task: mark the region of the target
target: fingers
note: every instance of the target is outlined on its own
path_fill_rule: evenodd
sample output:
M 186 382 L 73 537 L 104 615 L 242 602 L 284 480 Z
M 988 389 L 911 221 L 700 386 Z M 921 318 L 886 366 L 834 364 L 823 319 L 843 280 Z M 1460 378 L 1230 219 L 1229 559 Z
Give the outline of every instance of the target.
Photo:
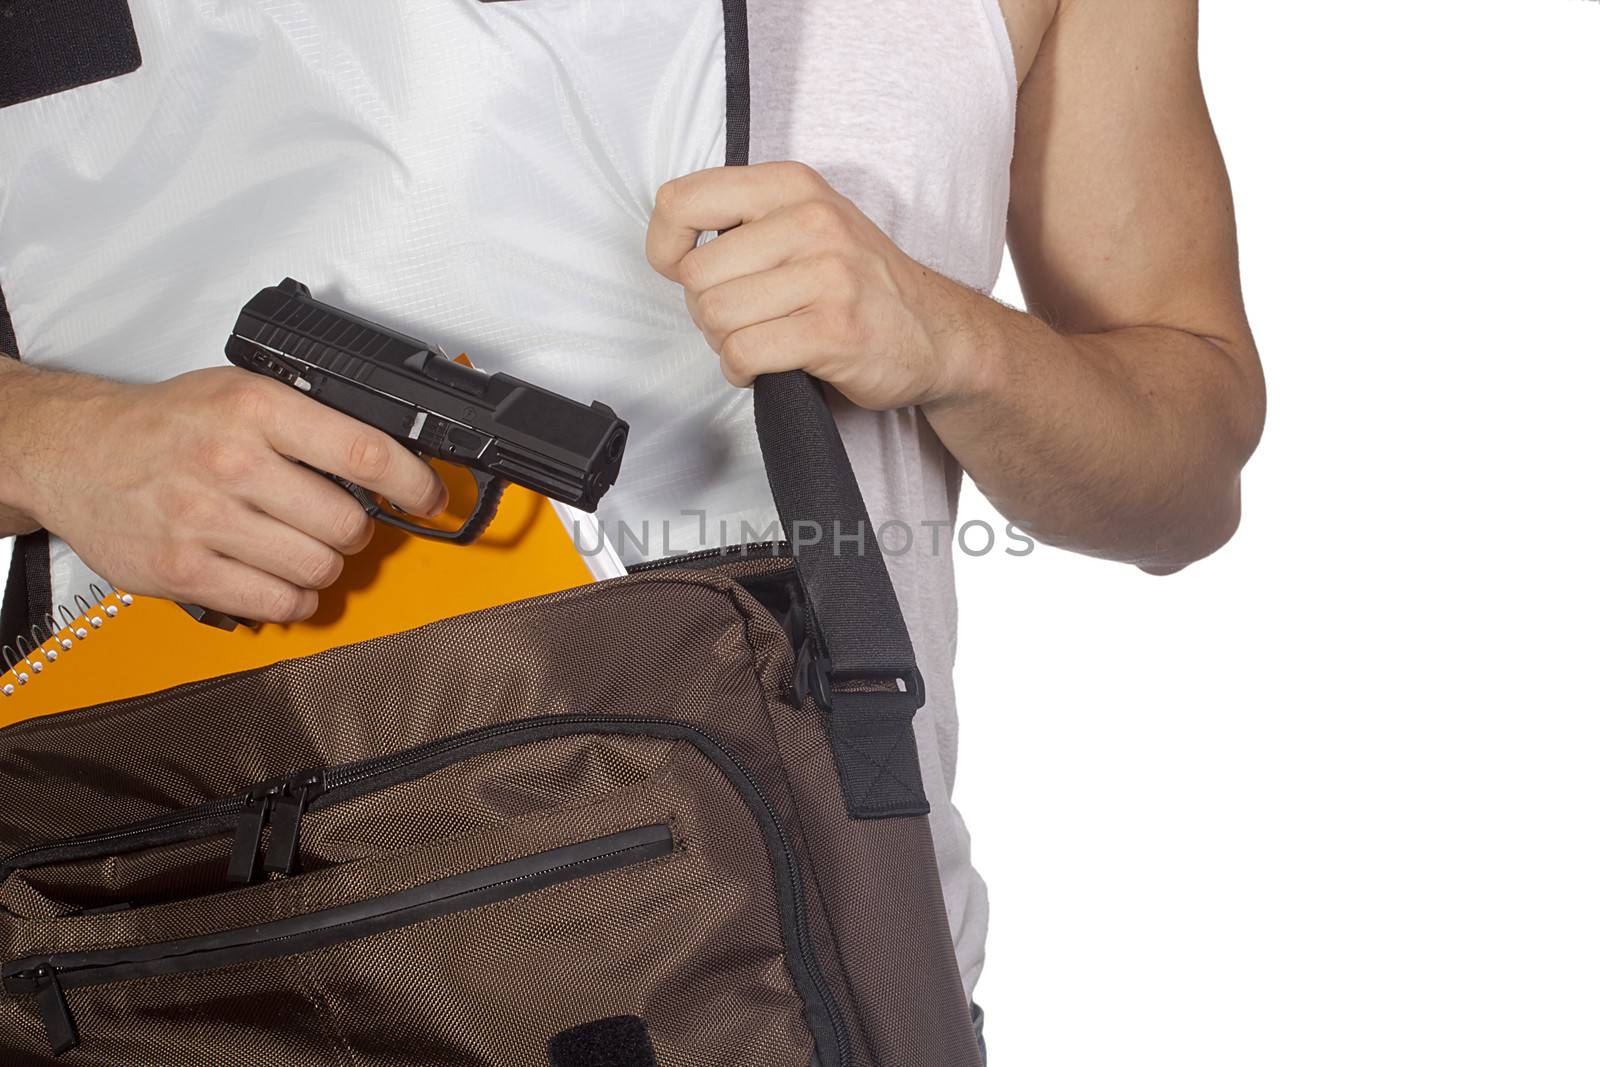
M 824 295 L 827 287 L 826 270 L 817 263 L 808 261 L 783 265 L 773 270 L 733 278 L 699 294 L 685 293 L 691 316 L 713 349 L 720 352 L 731 334 L 767 320 L 780 319 L 812 306 Z
M 268 420 L 264 427 L 269 444 L 281 454 L 371 490 L 413 514 L 430 517 L 441 512 L 448 502 L 446 488 L 429 465 L 388 435 L 291 391 L 280 417 Z
M 827 342 L 819 337 L 813 313 L 801 312 L 781 319 L 764 321 L 737 331 L 727 337 L 719 352 L 723 374 L 730 383 L 740 387 L 749 387 L 758 375 L 787 371 L 807 366 Z
M 175 568 L 182 577 L 171 593 L 171 598 L 186 603 L 198 603 L 208 608 L 240 618 L 263 622 L 283 623 L 296 622 L 308 618 L 316 611 L 318 600 L 317 594 L 236 560 L 195 549 L 193 554 Z
M 812 231 L 805 225 L 805 217 L 811 210 L 806 204 L 781 208 L 772 214 L 725 233 L 687 252 L 668 275 L 691 293 L 703 292 L 736 278 L 771 270 L 802 257 L 813 249 Z
M 247 489 L 245 501 L 263 513 L 299 530 L 343 555 L 353 555 L 365 548 L 373 536 L 374 526 L 372 521 L 350 493 L 320 474 L 285 460 L 279 460 L 282 470 Z
M 664 184 L 658 192 L 646 239 L 646 257 L 657 271 L 678 282 L 676 267 L 695 246 L 701 233 L 724 230 L 760 219 L 787 205 L 831 194 L 831 190 L 817 173 L 800 163 L 784 162 L 742 167 L 724 167 L 701 171 Z
M 344 569 L 344 556 L 326 544 L 293 527 L 267 515 L 239 505 L 229 521 L 220 525 L 206 540 L 207 545 L 217 553 L 304 590 L 318 590 L 332 586 Z

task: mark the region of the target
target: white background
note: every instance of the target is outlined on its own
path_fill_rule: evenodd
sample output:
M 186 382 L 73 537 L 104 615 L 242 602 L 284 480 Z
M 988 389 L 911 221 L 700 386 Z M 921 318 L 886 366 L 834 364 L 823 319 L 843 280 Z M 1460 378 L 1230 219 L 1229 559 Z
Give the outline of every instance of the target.
M 959 686 L 965 732 L 958 793 L 995 908 L 988 973 L 980 986 L 996 1067 L 1039 1067 L 1600 1065 L 1600 702 L 1595 687 L 1597 418 L 1600 385 L 1600 4 L 1589 0 L 1297 3 L 1269 0 L 1208 0 L 1203 5 L 1203 71 L 1237 194 L 1246 293 L 1269 378 L 1270 425 L 1246 478 L 1244 528 L 1220 555 L 1170 579 L 1053 552 L 962 560 Z M 970 490 L 964 518 L 997 518 Z

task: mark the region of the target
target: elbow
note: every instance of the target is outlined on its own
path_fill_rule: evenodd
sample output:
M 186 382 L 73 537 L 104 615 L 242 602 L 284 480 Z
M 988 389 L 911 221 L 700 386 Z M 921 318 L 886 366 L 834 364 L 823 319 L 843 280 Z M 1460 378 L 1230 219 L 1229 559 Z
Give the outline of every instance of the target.
M 1135 562 L 1145 573 L 1155 576 L 1165 576 L 1175 574 L 1219 551 L 1232 539 L 1239 527 L 1242 516 L 1242 504 L 1239 482 L 1236 477 L 1230 490 L 1221 496 L 1204 514 L 1193 516 L 1169 537 L 1156 553 Z
M 1242 471 L 1259 446 L 1265 428 L 1266 390 L 1260 362 L 1252 345 L 1235 356 L 1234 362 L 1240 373 L 1233 394 L 1230 416 L 1225 423 L 1222 446 L 1217 451 L 1216 478 L 1199 480 L 1212 483 L 1197 499 L 1191 498 L 1188 508 L 1181 509 L 1182 518 L 1171 526 L 1158 552 L 1136 564 L 1147 573 L 1157 576 L 1172 575 L 1218 552 L 1234 538 L 1242 520 Z
M 1265 381 L 1258 355 L 1247 331 L 1241 343 L 1190 335 L 1227 358 L 1208 364 L 1218 369 L 1208 383 L 1204 404 L 1194 405 L 1203 415 L 1177 420 L 1178 429 L 1162 433 L 1162 444 L 1152 450 L 1157 458 L 1123 481 L 1122 492 L 1091 497 L 1089 509 L 1053 509 L 1050 523 L 1026 522 L 1021 527 L 1036 540 L 1051 546 L 1133 565 L 1152 575 L 1172 575 L 1221 550 L 1237 533 L 1242 519 L 1242 472 L 1263 438 L 1267 409 Z
M 1236 472 L 1226 486 L 1197 492 L 1193 484 L 1184 484 L 1182 492 L 1142 504 L 1116 517 L 1107 516 L 1087 527 L 1064 523 L 1055 527 L 1044 527 L 1036 523 L 1019 523 L 1020 528 L 1037 543 L 1090 556 L 1132 565 L 1152 575 L 1172 575 L 1217 552 L 1232 539 L 1239 526 L 1242 515 L 1240 485 Z

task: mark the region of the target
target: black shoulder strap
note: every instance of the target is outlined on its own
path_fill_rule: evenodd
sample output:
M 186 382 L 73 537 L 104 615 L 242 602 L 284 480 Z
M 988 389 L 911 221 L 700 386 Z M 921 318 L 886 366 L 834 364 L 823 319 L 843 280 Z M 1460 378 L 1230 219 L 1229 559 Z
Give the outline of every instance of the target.
M 885 818 L 927 814 L 912 720 L 925 696 L 907 628 L 850 461 L 820 384 L 802 372 L 763 376 L 755 383 L 755 419 L 768 478 L 822 645 L 806 647 L 797 666 L 797 689 L 812 695 L 829 713 L 832 745 L 848 812 L 855 818 Z M 727 164 L 744 165 L 749 162 L 750 96 L 748 36 L 744 0 L 724 0 L 727 74 Z
M 912 721 L 924 698 L 924 688 L 907 628 L 852 467 L 820 386 L 805 373 L 792 372 L 758 379 L 755 388 L 756 423 L 768 477 L 823 647 L 805 649 L 797 666 L 797 688 L 812 695 L 830 714 L 830 735 L 847 807 L 857 819 L 927 814 Z
M 31 650 L 34 643 L 28 635 L 33 624 L 41 625 L 51 612 L 52 599 L 48 535 L 40 531 L 16 539 L 0 612 L 0 644 L 15 645 L 20 641 L 23 648 Z M 0 289 L 0 358 L 19 358 L 17 340 L 2 291 Z

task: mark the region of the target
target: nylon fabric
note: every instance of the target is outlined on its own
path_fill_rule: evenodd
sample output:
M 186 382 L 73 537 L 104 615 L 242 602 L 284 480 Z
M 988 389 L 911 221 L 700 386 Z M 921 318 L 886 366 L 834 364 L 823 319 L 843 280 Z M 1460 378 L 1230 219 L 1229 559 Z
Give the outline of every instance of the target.
M 868 514 L 835 423 L 818 383 L 800 372 L 760 378 L 756 385 L 756 419 L 769 481 L 832 666 L 838 674 L 897 672 L 909 682 L 916 672 L 914 651 Z M 831 733 L 840 780 L 851 814 L 865 819 L 922 815 L 928 812 L 912 721 L 920 701 L 881 687 L 874 691 L 847 692 L 835 687 L 832 703 Z
M 0 109 L 129 73 L 140 66 L 140 53 L 131 18 L 129 0 L 9 0 L 0 10 L 4 31 L 0 36 Z
M 56 628 L 52 618 L 56 602 L 51 569 L 51 539 L 47 531 L 37 530 L 17 537 L 13 543 L 12 578 L 18 579 L 14 587 L 9 580 L 5 595 L 6 632 L 0 634 L 12 648 L 32 649 L 37 643 L 32 636 L 36 626 L 45 634 Z
M 7 306 L 3 289 L 0 289 L 0 356 L 18 358 L 19 350 L 14 329 Z
M 789 703 L 794 663 L 788 632 L 769 609 L 725 576 L 666 570 L 590 586 L 160 695 L 25 723 L 0 732 L 0 846 L 7 851 L 170 814 L 285 774 L 388 755 L 498 723 L 574 714 L 661 718 L 695 723 L 732 751 L 768 800 L 793 854 L 814 964 L 787 955 L 778 912 L 782 885 L 750 809 L 698 749 L 631 738 L 572 742 L 469 758 L 453 769 L 355 801 L 343 812 L 308 813 L 305 834 L 317 859 L 292 877 L 119 911 L 41 921 L 0 914 L 0 957 L 135 944 L 222 931 L 391 893 L 552 847 L 660 822 L 670 824 L 683 850 L 661 864 L 620 871 L 286 960 L 66 992 L 83 1037 L 73 1063 L 147 1063 L 136 1051 L 160 1046 L 164 1063 L 231 1062 L 221 1051 L 248 1048 L 253 1060 L 358 1065 L 433 1062 L 542 1063 L 550 1035 L 606 1014 L 635 1014 L 649 1022 L 664 1066 L 808 1067 L 816 1022 L 801 1009 L 795 981 L 810 969 L 832 991 L 858 1067 L 971 1067 L 977 1052 L 945 922 L 926 820 L 854 821 L 843 806 L 821 709 Z M 0 997 L 0 1058 L 17 1063 L 49 1063 L 32 1003 Z M 777 587 L 789 562 L 742 560 L 735 569 Z M 578 801 L 550 805 L 556 785 L 529 784 L 554 774 Z M 221 746 L 202 724 L 225 724 L 235 743 Z M 462 797 L 465 814 L 439 811 L 442 798 Z
M 104 1065 L 150 1061 L 133 1050 L 159 1048 L 161 1063 L 235 1063 L 246 1047 L 249 1062 L 376 1064 L 470 1062 L 542 1065 L 549 1037 L 602 1013 L 632 1013 L 651 1018 L 664 1065 L 804 1064 L 812 1049 L 783 959 L 766 862 L 743 808 L 703 762 L 672 797 L 627 792 L 565 818 L 507 818 L 501 826 L 377 865 L 342 868 L 277 885 L 272 901 L 248 899 L 260 889 L 195 903 L 143 921 L 153 936 L 160 930 L 220 932 L 291 914 L 311 914 L 348 901 L 408 888 L 635 825 L 671 818 L 683 844 L 672 856 L 325 949 L 193 975 L 175 975 L 71 992 L 84 1040 L 71 1061 Z M 0 1037 L 8 1062 L 49 1062 L 37 1050 Z M 5 1030 L 20 1035 L 33 1029 L 9 1010 Z
M 669 741 L 587 735 L 549 740 L 471 757 L 418 778 L 306 813 L 300 834 L 296 871 L 309 873 L 492 828 L 510 812 L 535 812 L 585 806 L 622 790 L 644 788 L 662 769 L 675 747 Z M 232 836 L 223 834 L 173 845 L 16 871 L 0 885 L 0 904 L 15 915 L 31 918 L 60 918 L 76 910 L 109 907 L 130 899 L 145 907 L 230 890 L 225 877 L 232 849 Z M 273 835 L 269 825 L 261 846 L 268 851 Z

